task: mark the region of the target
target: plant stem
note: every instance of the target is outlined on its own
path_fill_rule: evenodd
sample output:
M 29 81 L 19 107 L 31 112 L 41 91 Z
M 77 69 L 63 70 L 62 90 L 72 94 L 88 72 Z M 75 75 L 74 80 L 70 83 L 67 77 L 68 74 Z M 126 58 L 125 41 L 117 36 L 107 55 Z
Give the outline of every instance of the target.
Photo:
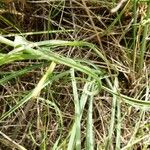
M 147 22 L 144 26 L 144 28 L 142 42 L 140 53 L 139 68 L 139 73 L 142 73 L 142 69 L 144 65 L 144 54 L 146 49 L 146 45 L 147 43 L 146 38 L 148 34 L 148 29 L 149 25 Z M 147 10 L 147 14 L 146 19 L 147 21 L 150 17 L 150 3 L 148 0 L 147 5 L 148 5 Z

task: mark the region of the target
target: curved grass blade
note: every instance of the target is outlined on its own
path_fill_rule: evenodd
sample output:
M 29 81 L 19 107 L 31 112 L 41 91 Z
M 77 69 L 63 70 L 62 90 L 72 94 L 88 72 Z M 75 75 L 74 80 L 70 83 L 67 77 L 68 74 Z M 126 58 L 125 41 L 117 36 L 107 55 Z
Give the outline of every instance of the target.
M 1 56 L 0 59 L 0 65 L 4 64 L 7 62 L 8 64 L 7 57 L 8 57 L 12 60 L 8 62 L 17 60 L 17 57 L 19 60 L 28 59 L 40 59 L 57 62 L 58 63 L 63 64 L 70 67 L 78 70 L 92 77 L 97 81 L 98 87 L 99 89 L 103 88 L 102 89 L 110 93 L 115 94 L 119 96 L 127 103 L 132 105 L 136 107 L 137 106 L 140 108 L 150 107 L 150 102 L 146 101 L 138 100 L 121 94 L 115 93 L 110 89 L 106 87 L 101 85 L 101 82 L 98 76 L 94 71 L 94 70 L 86 66 L 84 66 L 70 58 L 66 58 L 59 55 L 55 53 L 50 51 L 49 53 L 47 52 L 43 52 L 40 48 L 36 50 L 28 46 L 21 48 L 23 50 L 20 52 L 16 52 L 15 55 L 11 54 L 7 54 L 4 56 L 6 56 L 4 60 Z M 70 46 L 86 46 L 92 48 L 100 57 L 106 61 L 104 56 L 99 52 L 93 44 L 89 44 L 86 42 L 82 42 L 76 41 L 74 42 L 69 42 Z M 62 42 L 59 40 L 55 40 L 56 43 L 54 43 L 58 45 L 58 41 L 60 42 L 60 46 L 63 42 L 63 44 L 68 44 L 68 41 L 64 42 L 63 40 Z M 0 42 L 5 43 L 4 37 L 0 36 Z M 75 43 L 74 44 L 74 45 L 71 44 Z M 11 42 L 10 44 L 12 44 Z M 85 45 L 86 44 L 88 45 Z

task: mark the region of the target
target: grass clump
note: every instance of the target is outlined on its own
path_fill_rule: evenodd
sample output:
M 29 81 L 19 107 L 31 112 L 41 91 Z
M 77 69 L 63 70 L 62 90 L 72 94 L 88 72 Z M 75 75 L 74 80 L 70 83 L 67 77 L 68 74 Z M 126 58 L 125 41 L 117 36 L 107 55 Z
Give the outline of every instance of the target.
M 115 1 L 75 1 L 39 1 L 28 1 L 23 3 L 20 1 L 3 2 L 1 5 L 0 17 L 1 21 L 0 26 L 0 48 L 0 87 L 1 91 L 0 120 L 0 149 L 39 149 L 43 150 L 52 149 L 65 149 L 69 150 L 74 149 L 78 150 L 83 149 L 91 150 L 98 149 L 114 149 L 118 150 L 135 149 L 149 149 L 150 143 L 150 136 L 149 111 L 150 107 L 149 96 L 149 19 L 150 4 L 149 1 L 122 1 L 118 3 Z

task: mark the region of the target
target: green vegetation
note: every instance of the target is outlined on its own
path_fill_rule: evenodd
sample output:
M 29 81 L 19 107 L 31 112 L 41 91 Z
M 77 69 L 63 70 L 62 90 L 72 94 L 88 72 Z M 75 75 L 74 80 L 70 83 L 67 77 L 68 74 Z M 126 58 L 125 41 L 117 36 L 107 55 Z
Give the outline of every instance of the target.
M 84 0 L 28 1 L 12 0 L 8 3 L 3 1 L 0 4 L 0 75 L 0 149 L 37 150 L 78 150 L 82 149 L 87 150 L 146 150 L 150 148 L 150 92 L 150 67 L 149 54 L 150 42 L 149 44 L 150 5 L 150 1 L 132 0 L 123 0 L 118 3 L 114 0 L 110 1 L 93 0 L 85 1 Z

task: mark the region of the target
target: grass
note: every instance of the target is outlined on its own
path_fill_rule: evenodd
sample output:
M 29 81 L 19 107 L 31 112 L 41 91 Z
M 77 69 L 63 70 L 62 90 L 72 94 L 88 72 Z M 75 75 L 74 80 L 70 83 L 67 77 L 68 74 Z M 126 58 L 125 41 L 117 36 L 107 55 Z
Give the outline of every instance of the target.
M 10 6 L 4 3 L 1 7 L 7 7 L 2 9 L 0 16 L 1 21 L 0 28 L 1 33 L 0 38 L 1 47 L 0 54 L 0 87 L 1 91 L 0 102 L 0 149 L 15 149 L 24 150 L 28 149 L 53 150 L 69 150 L 74 149 L 99 150 L 110 149 L 114 150 L 141 149 L 145 150 L 150 148 L 150 136 L 149 111 L 150 107 L 149 94 L 149 41 L 148 37 L 149 29 L 149 17 L 150 5 L 149 1 L 127 1 L 123 3 L 116 3 L 116 1 L 74 1 L 61 1 L 47 2 L 41 1 L 35 3 L 31 1 L 26 4 L 22 5 L 19 1 L 11 2 Z M 11 6 L 19 12 L 14 14 L 11 10 L 6 8 Z

